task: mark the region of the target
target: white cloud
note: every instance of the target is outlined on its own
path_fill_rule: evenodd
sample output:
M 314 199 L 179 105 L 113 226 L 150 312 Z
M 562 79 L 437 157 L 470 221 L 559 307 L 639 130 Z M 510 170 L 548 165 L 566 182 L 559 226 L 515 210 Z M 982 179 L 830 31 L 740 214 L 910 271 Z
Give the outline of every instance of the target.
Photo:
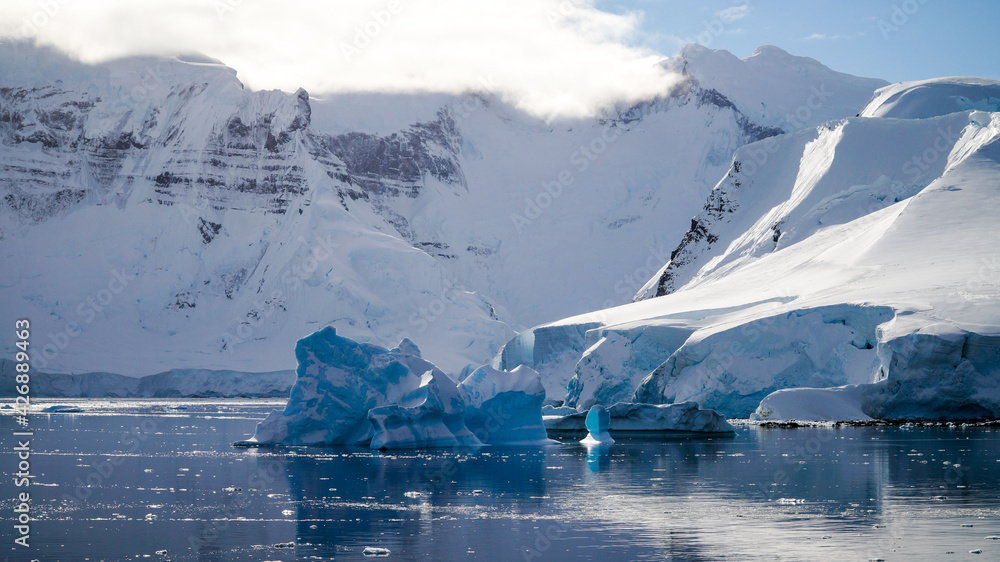
M 835 34 L 831 35 L 819 33 L 814 33 L 801 39 L 805 40 L 836 40 L 849 39 L 853 37 L 860 37 L 865 34 L 862 32 L 857 32 L 853 35 Z
M 715 15 L 725 23 L 731 23 L 742 19 L 748 16 L 751 8 L 749 4 L 744 4 L 723 9 L 716 12 Z
M 546 117 L 586 115 L 611 100 L 637 100 L 663 91 L 673 79 L 658 68 L 659 54 L 634 46 L 641 18 L 639 13 L 612 14 L 596 9 L 592 0 L 288 0 L 280 3 L 268 0 L 53 0 L 39 2 L 24 0 L 0 5 L 0 35 L 35 36 L 40 44 L 54 45 L 90 63 L 133 54 L 171 54 L 196 51 L 218 59 L 238 70 L 240 79 L 251 88 L 292 90 L 301 86 L 313 93 L 353 91 L 433 91 L 456 92 L 480 88 L 483 81 L 495 84 L 499 93 L 533 113 Z

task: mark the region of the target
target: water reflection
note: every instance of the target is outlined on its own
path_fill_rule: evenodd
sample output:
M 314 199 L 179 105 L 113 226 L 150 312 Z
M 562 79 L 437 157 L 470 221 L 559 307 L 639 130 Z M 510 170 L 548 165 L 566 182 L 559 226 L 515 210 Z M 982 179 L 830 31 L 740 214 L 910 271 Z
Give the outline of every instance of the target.
M 372 452 L 363 448 L 232 449 L 228 444 L 244 436 L 262 412 L 219 415 L 218 408 L 175 412 L 139 406 L 125 412 L 38 417 L 33 421 L 32 464 L 39 485 L 31 488 L 38 518 L 31 533 L 51 559 L 119 559 L 150 555 L 163 548 L 176 560 L 359 558 L 365 545 L 389 548 L 393 558 L 543 560 L 887 559 L 940 558 L 981 548 L 984 559 L 1000 559 L 1000 529 L 1000 433 L 994 428 L 845 428 L 769 429 L 743 426 L 732 438 L 644 442 L 620 441 L 609 447 L 588 448 L 574 441 L 538 448 Z M 75 503 L 64 500 L 111 458 L 125 459 L 84 491 L 87 497 Z M 0 508 L 12 509 L 7 481 Z M 14 423 L 3 415 L 0 430 L 10 435 Z M 144 437 L 133 451 L 128 439 Z
M 363 450 L 290 457 L 289 486 L 299 510 L 300 556 L 352 551 L 375 544 L 411 555 L 456 558 L 484 552 L 497 559 L 647 558 L 690 560 L 736 557 L 746 559 L 791 556 L 797 558 L 885 557 L 895 552 L 918 552 L 917 545 L 945 553 L 946 543 L 990 543 L 956 523 L 945 533 L 925 532 L 937 525 L 946 505 L 952 518 L 970 517 L 959 507 L 978 503 L 995 509 L 1000 503 L 990 487 L 1000 485 L 1000 470 L 989 471 L 999 454 L 992 430 L 970 430 L 963 440 L 947 429 L 851 428 L 769 429 L 744 427 L 736 438 L 641 442 L 625 441 L 609 446 L 586 446 L 570 441 L 542 449 L 492 448 L 460 452 L 373 453 Z M 914 500 L 937 502 L 932 518 L 912 520 L 899 512 L 915 508 Z
M 596 473 L 602 470 L 610 468 L 610 454 L 611 444 L 599 443 L 601 444 L 592 444 L 580 445 L 586 448 L 587 452 L 586 463 L 588 468 L 591 472 Z

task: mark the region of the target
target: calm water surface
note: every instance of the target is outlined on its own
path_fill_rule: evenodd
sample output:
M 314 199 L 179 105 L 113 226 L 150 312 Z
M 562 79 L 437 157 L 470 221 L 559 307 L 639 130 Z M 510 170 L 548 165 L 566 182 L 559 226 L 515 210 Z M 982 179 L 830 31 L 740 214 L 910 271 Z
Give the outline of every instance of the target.
M 361 448 L 235 449 L 230 444 L 251 434 L 255 423 L 284 400 L 121 400 L 62 400 L 44 402 L 82 406 L 83 414 L 31 414 L 32 516 L 30 550 L 13 546 L 14 470 L 14 420 L 7 409 L 0 418 L 0 433 L 6 442 L 0 461 L 4 471 L 0 507 L 5 524 L 3 552 L 11 560 L 302 560 L 363 559 L 365 546 L 389 549 L 389 559 L 594 560 L 1000 560 L 1000 432 L 995 428 L 823 428 L 767 429 L 743 424 L 735 437 L 657 442 L 619 442 L 609 448 L 590 449 L 572 442 L 540 448 L 488 448 L 380 453 Z

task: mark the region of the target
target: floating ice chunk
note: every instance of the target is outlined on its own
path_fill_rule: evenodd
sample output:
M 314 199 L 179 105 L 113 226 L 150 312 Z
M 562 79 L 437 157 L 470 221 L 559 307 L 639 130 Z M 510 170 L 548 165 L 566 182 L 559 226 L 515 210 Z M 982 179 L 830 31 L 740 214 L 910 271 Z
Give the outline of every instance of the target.
M 701 408 L 697 402 L 681 402 L 683 403 L 660 405 L 624 403 L 619 403 L 608 408 L 612 429 L 615 433 L 638 432 L 682 432 L 705 433 L 735 433 L 734 427 L 723 416 L 714 410 Z
M 465 426 L 465 404 L 454 383 L 439 371 L 429 370 L 421 378 L 421 383 L 414 391 L 400 399 L 400 403 L 370 409 L 368 417 L 375 429 L 370 445 L 372 449 L 475 446 L 483 443 Z
M 676 404 L 645 404 L 619 403 L 605 409 L 610 417 L 610 433 L 620 437 L 651 437 L 657 435 L 681 435 L 686 433 L 727 434 L 735 431 L 722 415 L 713 410 L 703 409 L 695 402 L 685 402 Z M 544 418 L 546 428 L 551 434 L 569 437 L 575 433 L 585 431 L 585 414 L 575 412 L 568 415 L 549 415 Z
M 389 556 L 391 552 L 388 548 L 376 547 L 366 547 L 363 551 L 363 556 L 374 557 L 385 557 Z
M 53 405 L 43 409 L 43 412 L 54 413 L 78 413 L 83 412 L 83 409 L 79 407 L 67 405 Z
M 613 444 L 614 442 L 609 433 L 611 422 L 610 416 L 603 406 L 595 405 L 590 410 L 586 418 L 586 427 L 589 433 L 581 442 L 585 444 Z
M 465 424 L 482 442 L 492 444 L 523 444 L 548 442 L 542 416 L 542 405 L 545 399 L 545 391 L 539 374 L 531 368 L 522 365 L 508 372 L 496 370 L 488 366 L 483 366 L 475 371 L 459 384 L 458 388 L 466 402 Z

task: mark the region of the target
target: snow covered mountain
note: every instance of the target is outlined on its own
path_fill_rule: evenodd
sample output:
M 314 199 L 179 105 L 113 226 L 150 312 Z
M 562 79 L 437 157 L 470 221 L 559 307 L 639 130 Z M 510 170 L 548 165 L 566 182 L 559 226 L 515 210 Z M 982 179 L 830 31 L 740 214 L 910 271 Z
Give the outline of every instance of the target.
M 768 46 L 742 61 L 726 53 L 691 47 L 663 64 L 679 75 L 675 88 L 635 106 L 612 108 L 591 120 L 543 122 L 514 109 L 488 90 L 461 95 L 339 95 L 246 91 L 231 68 L 203 57 L 133 58 L 89 67 L 41 47 L 0 45 L 0 257 L 11 266 L 0 270 L 0 322 L 31 318 L 36 369 L 54 372 L 102 371 L 140 376 L 175 369 L 226 369 L 250 373 L 294 368 L 293 342 L 326 324 L 345 336 L 390 348 L 408 336 L 438 365 L 453 374 L 484 361 L 520 328 L 627 301 L 663 262 L 740 146 L 818 121 L 854 115 L 884 82 L 838 74 L 813 61 Z
M 730 416 L 746 417 L 756 410 L 761 417 L 821 416 L 963 418 L 1000 417 L 1000 226 L 1000 123 L 998 82 L 969 78 L 946 79 L 893 85 L 879 90 L 859 117 L 836 120 L 745 146 L 735 153 L 730 169 L 715 188 L 666 264 L 639 292 L 636 303 L 570 318 L 527 331 L 508 343 L 495 361 L 502 366 L 520 361 L 569 381 L 565 402 L 578 408 L 630 399 L 640 402 L 666 403 L 692 400 Z M 780 390 L 801 387 L 826 388 L 860 384 L 835 392 Z

